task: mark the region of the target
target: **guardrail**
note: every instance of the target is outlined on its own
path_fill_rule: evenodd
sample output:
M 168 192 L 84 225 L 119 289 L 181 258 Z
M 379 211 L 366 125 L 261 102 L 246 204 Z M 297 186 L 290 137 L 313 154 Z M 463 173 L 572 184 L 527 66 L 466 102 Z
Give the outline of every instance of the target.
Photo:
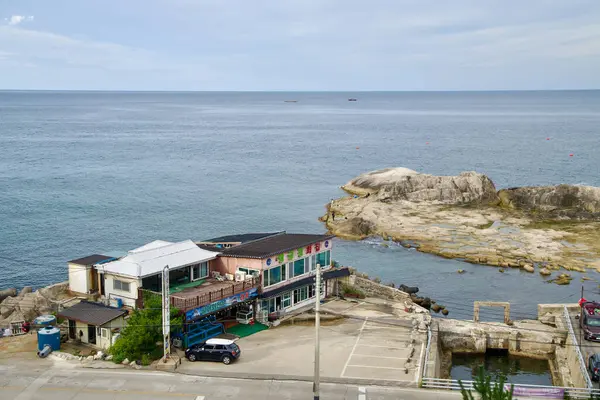
M 572 399 L 588 399 L 592 396 L 600 396 L 600 389 L 580 388 L 574 388 L 525 384 L 513 384 L 513 395 L 527 397 L 537 397 L 556 398 L 563 399 L 566 393 Z M 458 380 L 435 378 L 422 378 L 422 388 L 454 390 L 461 390 Z M 474 390 L 473 381 L 461 381 L 465 389 L 470 390 Z M 510 389 L 510 384 L 505 384 L 506 389 Z
M 579 344 L 576 336 L 571 322 L 570 315 L 566 306 L 562 306 L 564 307 L 564 315 L 568 329 L 570 335 L 571 335 L 576 353 L 578 358 L 581 371 L 585 379 L 587 387 L 591 389 L 594 387 L 590 379 L 584 359 L 579 347 Z
M 432 334 L 431 331 L 431 325 L 430 323 L 427 327 L 427 342 L 425 352 L 425 356 L 423 364 L 423 367 L 422 380 L 427 377 L 426 376 L 428 368 L 429 354 L 431 347 Z

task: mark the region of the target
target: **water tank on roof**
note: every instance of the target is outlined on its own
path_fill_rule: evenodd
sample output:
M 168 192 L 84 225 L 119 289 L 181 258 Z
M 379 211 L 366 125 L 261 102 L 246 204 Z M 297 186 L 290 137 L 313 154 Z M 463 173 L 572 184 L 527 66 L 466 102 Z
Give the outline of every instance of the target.
M 33 325 L 40 326 L 52 326 L 56 325 L 57 320 L 55 316 L 53 315 L 42 315 L 34 319 L 33 324 Z
M 60 329 L 53 326 L 46 326 L 39 329 L 37 333 L 38 339 L 38 351 L 42 351 L 45 346 L 48 345 L 52 348 L 53 351 L 57 351 L 60 349 L 61 337 Z

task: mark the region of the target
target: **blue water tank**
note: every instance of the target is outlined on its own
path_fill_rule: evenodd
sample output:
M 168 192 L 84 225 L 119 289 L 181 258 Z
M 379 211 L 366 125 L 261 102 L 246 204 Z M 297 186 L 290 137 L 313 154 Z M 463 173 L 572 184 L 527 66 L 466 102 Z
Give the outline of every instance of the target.
M 116 298 L 117 309 L 118 307 L 119 309 L 123 307 L 123 300 L 120 298 Z
M 38 351 L 41 351 L 47 344 L 51 347 L 53 351 L 58 351 L 60 348 L 61 336 L 60 329 L 52 326 L 48 326 L 39 329 L 37 334 L 38 338 Z
M 42 315 L 34 319 L 33 324 L 39 326 L 52 326 L 56 325 L 56 317 L 53 315 Z

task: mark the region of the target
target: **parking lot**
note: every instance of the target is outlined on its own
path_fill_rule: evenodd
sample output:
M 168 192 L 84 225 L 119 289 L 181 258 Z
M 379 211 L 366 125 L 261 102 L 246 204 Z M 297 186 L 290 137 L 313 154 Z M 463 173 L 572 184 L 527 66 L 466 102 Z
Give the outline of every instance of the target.
M 411 330 L 407 327 L 385 322 L 380 319 L 376 321 L 369 320 L 369 316 L 378 317 L 385 314 L 370 310 L 357 310 L 357 317 L 323 323 L 320 332 L 321 372 L 322 377 L 343 378 L 359 378 L 375 380 L 402 381 L 416 382 L 424 346 L 418 339 L 411 345 Z M 177 370 L 189 374 L 200 375 L 205 371 L 217 371 L 254 374 L 307 376 L 313 376 L 315 327 L 310 323 L 280 326 L 237 340 L 242 352 L 240 359 L 229 365 L 213 362 L 201 362 L 191 363 L 185 360 Z M 411 359 L 407 366 L 407 358 Z

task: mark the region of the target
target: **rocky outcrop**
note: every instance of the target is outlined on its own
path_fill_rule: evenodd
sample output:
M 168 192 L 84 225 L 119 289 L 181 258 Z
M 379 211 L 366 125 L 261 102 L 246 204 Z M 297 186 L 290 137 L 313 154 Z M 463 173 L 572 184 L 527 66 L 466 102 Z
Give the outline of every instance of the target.
M 521 268 L 524 272 L 547 271 L 562 269 L 581 271 L 588 269 L 600 269 L 600 243 L 597 239 L 600 229 L 600 221 L 597 217 L 600 206 L 598 202 L 600 188 L 562 185 L 551 187 L 508 189 L 497 192 L 492 181 L 487 176 L 473 172 L 465 172 L 455 176 L 433 176 L 402 168 L 391 168 L 360 175 L 342 187 L 352 195 L 330 202 L 327 215 L 320 218 L 331 232 L 343 238 L 359 240 L 371 236 L 380 236 L 385 240 L 392 240 L 407 247 L 449 258 L 458 258 L 469 262 L 507 268 Z
M 0 327 L 9 324 L 10 322 L 23 320 L 30 321 L 40 315 L 47 314 L 56 311 L 56 302 L 61 299 L 68 297 L 67 293 L 68 289 L 68 282 L 62 282 L 33 292 L 31 287 L 24 287 L 17 296 L 10 296 L 5 298 L 0 304 Z
M 600 220 L 600 188 L 596 187 L 568 185 L 563 184 L 555 186 L 531 187 L 510 188 L 499 191 L 500 206 L 512 209 L 522 210 L 532 212 L 542 213 L 545 218 L 565 218 L 583 219 L 587 220 L 594 219 Z
M 404 168 L 390 168 L 361 175 L 342 187 L 349 192 L 356 194 L 377 194 L 378 200 L 384 202 L 389 202 L 402 200 L 414 202 L 432 202 L 446 204 L 460 205 L 478 203 L 498 203 L 495 185 L 487 176 L 474 172 L 464 172 L 457 176 L 436 176 L 420 173 Z

